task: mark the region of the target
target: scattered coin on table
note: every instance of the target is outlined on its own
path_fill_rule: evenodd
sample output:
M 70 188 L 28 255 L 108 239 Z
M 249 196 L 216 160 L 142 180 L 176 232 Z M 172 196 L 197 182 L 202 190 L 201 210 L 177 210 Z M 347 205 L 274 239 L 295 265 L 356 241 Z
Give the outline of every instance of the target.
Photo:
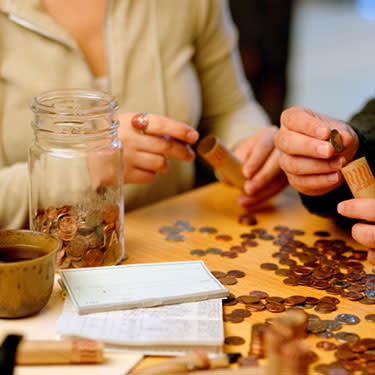
M 365 320 L 369 322 L 375 323 L 375 314 L 368 314 L 365 316 Z
M 212 234 L 217 233 L 217 229 L 213 227 L 201 227 L 200 229 L 199 227 L 199 232 L 207 234 Z
M 356 316 L 352 314 L 340 314 L 335 316 L 335 320 L 343 324 L 351 325 L 358 324 L 360 321 L 360 319 Z

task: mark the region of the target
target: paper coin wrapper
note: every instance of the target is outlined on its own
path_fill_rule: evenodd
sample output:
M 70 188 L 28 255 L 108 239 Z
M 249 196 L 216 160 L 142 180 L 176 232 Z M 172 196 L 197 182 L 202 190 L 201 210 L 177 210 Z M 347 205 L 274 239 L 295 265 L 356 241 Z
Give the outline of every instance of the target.
M 210 135 L 203 138 L 197 146 L 197 151 L 199 155 L 209 163 L 212 167 L 220 172 L 229 182 L 238 187 L 242 188 L 245 181 L 245 178 L 242 173 L 242 163 L 217 137 Z
M 17 349 L 16 360 L 16 364 L 21 365 L 49 364 L 90 363 L 102 363 L 104 360 L 103 353 L 104 349 L 104 345 L 102 342 L 91 340 L 70 340 L 68 341 L 21 341 Z
M 355 199 L 356 198 L 375 198 L 375 179 L 373 175 L 365 157 L 363 157 L 353 161 L 341 169 L 341 171 Z

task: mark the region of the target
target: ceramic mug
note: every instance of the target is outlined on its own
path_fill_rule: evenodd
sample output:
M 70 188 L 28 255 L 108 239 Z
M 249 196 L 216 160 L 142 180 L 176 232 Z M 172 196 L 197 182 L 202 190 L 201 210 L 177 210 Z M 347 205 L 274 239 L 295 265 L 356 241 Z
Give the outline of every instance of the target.
M 56 253 L 61 247 L 61 241 L 44 233 L 25 230 L 0 230 L 0 318 L 18 318 L 28 316 L 37 313 L 46 305 L 51 295 L 54 282 Z

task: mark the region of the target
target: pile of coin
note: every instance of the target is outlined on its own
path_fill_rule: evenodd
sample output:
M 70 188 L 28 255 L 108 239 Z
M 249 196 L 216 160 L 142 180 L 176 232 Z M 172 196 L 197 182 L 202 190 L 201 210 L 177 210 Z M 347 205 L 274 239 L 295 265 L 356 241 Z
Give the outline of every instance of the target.
M 358 339 L 352 342 L 347 342 L 337 346 L 335 353 L 337 361 L 329 364 L 320 364 L 315 366 L 314 370 L 319 373 L 326 374 L 336 374 L 351 375 L 359 371 L 363 374 L 375 374 L 375 339 L 373 338 L 368 338 Z M 331 350 L 332 345 L 325 346 Z
M 40 208 L 35 211 L 33 226 L 35 230 L 47 233 L 60 239 L 63 244 L 62 248 L 58 251 L 56 258 L 56 264 L 58 268 L 67 268 L 94 267 L 104 265 L 112 265 L 117 263 L 122 259 L 124 250 L 123 239 L 123 216 L 120 206 L 105 199 L 100 200 L 90 204 L 84 202 L 76 206 L 68 205 L 64 205 L 56 207 Z

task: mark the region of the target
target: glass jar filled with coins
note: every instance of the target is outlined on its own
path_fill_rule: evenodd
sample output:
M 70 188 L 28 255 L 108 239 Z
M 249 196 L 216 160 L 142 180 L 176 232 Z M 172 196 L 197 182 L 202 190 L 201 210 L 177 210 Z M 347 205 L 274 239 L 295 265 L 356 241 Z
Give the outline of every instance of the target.
M 121 143 L 117 136 L 118 122 L 116 112 L 119 104 L 112 96 L 98 91 L 90 90 L 67 89 L 51 91 L 40 94 L 34 98 L 31 108 L 35 115 L 31 125 L 34 131 L 34 140 L 29 149 L 30 199 L 30 226 L 32 230 L 48 233 L 62 240 L 63 245 L 57 254 L 56 263 L 59 268 L 80 267 L 88 267 L 118 264 L 124 257 L 124 241 L 123 237 L 124 207 L 122 185 L 123 172 L 122 168 Z

